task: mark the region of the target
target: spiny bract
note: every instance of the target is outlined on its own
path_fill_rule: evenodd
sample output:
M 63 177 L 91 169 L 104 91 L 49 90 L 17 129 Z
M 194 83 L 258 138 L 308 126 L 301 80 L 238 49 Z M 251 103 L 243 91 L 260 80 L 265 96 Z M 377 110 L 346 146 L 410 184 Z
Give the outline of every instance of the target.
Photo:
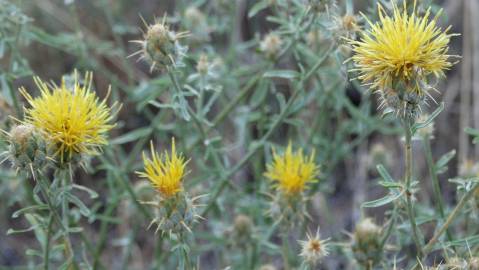
M 185 161 L 183 156 L 176 153 L 175 141 L 172 137 L 171 156 L 169 155 L 167 151 L 161 156 L 153 149 L 153 143 L 151 143 L 151 153 L 152 159 L 149 159 L 143 152 L 144 172 L 136 172 L 140 176 L 149 179 L 152 184 L 160 193 L 163 197 L 169 197 L 177 193 L 182 190 L 182 179 L 185 174 L 185 167 L 188 161 Z
M 91 90 L 92 80 L 92 73 L 87 72 L 85 76 L 85 84 L 80 84 L 76 72 L 73 86 L 67 86 L 64 77 L 60 86 L 53 84 L 47 84 L 37 77 L 34 78 L 35 82 L 41 93 L 40 97 L 32 98 L 23 87 L 19 90 L 27 100 L 31 108 L 26 109 L 25 121 L 34 126 L 47 135 L 55 148 L 55 156 L 59 156 L 61 163 L 71 160 L 74 154 L 94 154 L 98 153 L 99 147 L 108 143 L 106 136 L 107 132 L 116 125 L 110 123 L 112 120 L 112 114 L 111 109 L 106 103 L 106 99 L 100 101 L 96 94 Z M 115 103 L 112 107 L 116 107 Z
M 274 187 L 280 191 L 288 195 L 294 195 L 302 192 L 305 188 L 307 183 L 316 181 L 315 178 L 319 173 L 319 169 L 314 160 L 314 150 L 309 157 L 304 156 L 301 148 L 293 153 L 291 143 L 289 143 L 285 153 L 280 157 L 273 148 L 273 162 L 267 165 L 267 170 L 265 176 L 275 182 Z
M 432 20 L 428 20 L 431 14 L 430 7 L 422 18 L 416 14 L 416 4 L 414 4 L 413 12 L 410 16 L 407 11 L 406 2 L 403 2 L 403 11 L 399 10 L 397 4 L 393 1 L 393 17 L 386 15 L 382 5 L 378 3 L 379 22 L 373 23 L 364 15 L 363 16 L 372 28 L 361 32 L 361 41 L 349 40 L 355 53 L 352 59 L 358 68 L 351 70 L 360 72 L 359 79 L 370 84 L 372 89 L 381 90 L 392 86 L 396 79 L 405 82 L 415 81 L 415 87 L 410 89 L 423 95 L 419 82 L 427 82 L 427 76 L 432 74 L 436 77 L 444 76 L 444 71 L 450 68 L 452 64 L 448 59 L 452 56 L 447 54 L 449 40 L 454 34 L 448 34 L 450 27 L 442 31 L 436 24 L 441 11 Z

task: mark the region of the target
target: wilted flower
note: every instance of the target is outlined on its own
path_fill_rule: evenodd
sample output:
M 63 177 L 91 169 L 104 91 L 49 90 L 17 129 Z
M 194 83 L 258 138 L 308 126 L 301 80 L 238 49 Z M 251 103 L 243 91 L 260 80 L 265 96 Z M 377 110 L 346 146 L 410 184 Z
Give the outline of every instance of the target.
M 85 78 L 85 84 L 81 85 L 76 74 L 73 86 L 69 87 L 66 85 L 64 77 L 60 86 L 47 84 L 36 77 L 35 82 L 41 93 L 40 97 L 32 98 L 23 87 L 21 92 L 28 102 L 31 108 L 26 109 L 25 122 L 35 127 L 37 131 L 44 133 L 51 142 L 55 151 L 54 154 L 57 158 L 60 165 L 72 161 L 75 157 L 83 154 L 92 155 L 97 154 L 101 146 L 107 144 L 107 134 L 115 125 L 111 124 L 113 116 L 112 113 L 112 108 L 118 108 L 115 102 L 111 109 L 106 103 L 106 100 L 100 100 L 91 89 L 92 81 L 92 73 L 87 72 Z
M 281 37 L 277 34 L 273 32 L 267 34 L 261 42 L 260 45 L 260 50 L 265 54 L 267 58 L 271 59 L 275 59 L 279 53 L 282 47 L 282 42 L 283 44 Z
M 319 229 L 318 227 L 316 234 L 314 236 L 307 232 L 307 240 L 303 241 L 298 241 L 301 246 L 301 252 L 299 255 L 303 260 L 306 264 L 313 265 L 313 266 L 320 262 L 322 258 L 329 254 L 328 247 L 328 243 L 329 239 L 323 240 L 320 238 Z
M 441 11 L 431 20 L 429 20 L 431 12 L 429 8 L 423 17 L 417 16 L 415 7 L 411 15 L 407 13 L 406 1 L 403 6 L 404 11 L 400 11 L 398 6 L 393 1 L 393 16 L 388 16 L 380 3 L 378 9 L 380 21 L 374 24 L 365 17 L 372 29 L 361 32 L 361 41 L 349 40 L 355 53 L 352 59 L 358 68 L 351 70 L 360 72 L 358 78 L 364 82 L 369 84 L 372 89 L 380 92 L 384 101 L 384 104 L 393 109 L 399 114 L 409 117 L 415 117 L 419 112 L 419 107 L 424 101 L 428 91 L 431 87 L 428 83 L 428 79 L 432 74 L 437 78 L 444 76 L 444 71 L 450 68 L 453 64 L 448 60 L 451 56 L 447 54 L 449 40 L 455 34 L 448 34 L 449 27 L 443 31 L 436 24 Z

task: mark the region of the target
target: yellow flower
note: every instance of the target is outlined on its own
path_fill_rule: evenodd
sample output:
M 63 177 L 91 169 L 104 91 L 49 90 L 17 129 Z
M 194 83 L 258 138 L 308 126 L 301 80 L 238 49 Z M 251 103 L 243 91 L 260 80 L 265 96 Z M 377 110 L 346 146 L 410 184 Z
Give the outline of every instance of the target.
M 153 186 L 165 197 L 169 197 L 177 193 L 182 190 L 182 179 L 185 174 L 185 167 L 187 163 L 182 155 L 177 155 L 174 138 L 172 138 L 171 157 L 166 150 L 161 157 L 153 148 L 153 143 L 150 144 L 152 159 L 146 157 L 145 153 L 143 153 L 144 172 L 136 172 L 140 176 L 149 179 Z
M 358 79 L 370 84 L 372 89 L 383 90 L 399 80 L 406 83 L 413 82 L 415 86 L 410 89 L 422 94 L 418 82 L 426 82 L 427 77 L 432 74 L 437 78 L 443 76 L 445 71 L 451 67 L 452 63 L 448 61 L 451 56 L 447 54 L 450 37 L 456 34 L 448 34 L 450 27 L 442 31 L 436 24 L 441 11 L 431 20 L 428 20 L 431 14 L 430 7 L 422 18 L 417 16 L 415 3 L 412 15 L 407 14 L 406 1 L 403 2 L 403 11 L 399 10 L 397 5 L 393 0 L 393 16 L 387 16 L 382 6 L 378 3 L 379 22 L 373 23 L 363 15 L 371 27 L 368 31 L 361 31 L 361 41 L 349 40 L 356 54 L 352 58 L 357 67 L 354 71 L 359 71 Z
M 106 104 L 106 100 L 101 101 L 91 89 L 92 79 L 92 72 L 87 72 L 85 76 L 85 84 L 81 85 L 75 72 L 75 81 L 71 88 L 66 85 L 64 77 L 60 86 L 53 84 L 47 84 L 37 77 L 34 78 L 35 82 L 41 93 L 40 97 L 32 98 L 24 88 L 19 89 L 28 102 L 31 108 L 26 110 L 25 122 L 34 126 L 46 134 L 56 148 L 55 155 L 59 155 L 62 163 L 72 158 L 73 154 L 94 154 L 98 153 L 99 147 L 108 143 L 106 137 L 106 133 L 116 125 L 110 124 L 112 117 L 111 108 Z M 112 107 L 116 107 L 115 103 Z
M 274 187 L 287 195 L 294 195 L 303 191 L 307 183 L 316 181 L 315 178 L 319 172 L 319 168 L 314 162 L 314 150 L 309 157 L 309 158 L 303 155 L 303 150 L 301 149 L 293 153 L 291 143 L 289 143 L 285 153 L 280 157 L 273 148 L 273 162 L 267 165 L 267 171 L 265 174 L 266 177 L 275 182 Z

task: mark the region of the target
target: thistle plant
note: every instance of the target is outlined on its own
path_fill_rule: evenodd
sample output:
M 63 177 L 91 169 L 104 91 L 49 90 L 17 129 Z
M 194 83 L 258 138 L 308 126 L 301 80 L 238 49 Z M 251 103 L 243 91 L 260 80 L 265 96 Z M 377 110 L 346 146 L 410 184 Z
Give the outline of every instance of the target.
M 149 227 L 156 223 L 155 235 L 159 230 L 162 234 L 167 232 L 171 237 L 173 233 L 178 239 L 181 244 L 178 249 L 184 256 L 180 262 L 180 266 L 189 268 L 189 249 L 186 242 L 185 234 L 192 232 L 191 226 L 201 218 L 197 213 L 197 205 L 193 204 L 201 196 L 190 199 L 187 192 L 184 191 L 182 181 L 185 174 L 185 169 L 187 162 L 182 155 L 178 155 L 176 151 L 175 141 L 172 137 L 171 146 L 171 154 L 165 153 L 160 157 L 153 147 L 153 143 L 151 143 L 151 152 L 152 158 L 150 159 L 143 153 L 144 172 L 138 172 L 138 175 L 149 180 L 154 188 L 158 191 L 159 197 L 157 201 L 142 202 L 154 206 L 157 211 L 157 216 L 151 222 Z
M 116 104 L 112 108 L 107 105 L 105 100 L 100 101 L 91 88 L 92 74 L 87 72 L 86 79 L 87 85 L 80 85 L 76 74 L 74 85 L 70 89 L 63 80 L 61 86 L 48 85 L 35 77 L 35 81 L 40 91 L 40 96 L 34 99 L 25 88 L 19 89 L 28 102 L 31 108 L 25 109 L 25 119 L 23 123 L 14 127 L 9 134 L 10 144 L 9 157 L 16 171 L 27 171 L 23 180 L 33 179 L 35 183 L 35 190 L 34 205 L 22 209 L 16 216 L 23 212 L 30 221 L 33 227 L 25 231 L 33 230 L 38 226 L 44 230 L 45 238 L 42 243 L 43 253 L 43 265 L 45 269 L 49 268 L 51 258 L 50 249 L 55 241 L 61 242 L 64 252 L 62 267 L 69 269 L 76 269 L 80 262 L 77 249 L 72 243 L 70 233 L 82 231 L 76 229 L 74 223 L 79 222 L 73 218 L 69 203 L 75 205 L 80 211 L 81 215 L 89 217 L 91 213 L 73 191 L 78 190 L 89 192 L 91 198 L 98 197 L 97 193 L 86 187 L 73 183 L 73 170 L 85 157 L 98 154 L 102 145 L 107 144 L 106 133 L 115 126 L 111 124 Z M 62 241 L 60 241 L 54 232 L 55 226 L 61 231 Z M 48 179 L 48 169 L 53 169 L 53 180 Z M 43 210 L 48 210 L 46 216 Z
M 434 2 L 446 5 L 449 1 L 381 0 L 293 0 L 129 1 L 123 0 L 43 1 L 0 1 L 0 144 L 2 167 L 0 171 L 0 268 L 43 269 L 264 269 L 335 269 L 368 270 L 391 269 L 477 269 L 479 212 L 478 163 L 473 154 L 457 168 L 453 165 L 456 119 L 472 123 L 463 110 L 455 110 L 456 94 L 461 96 L 462 107 L 475 103 L 477 97 L 469 98 L 467 70 L 475 71 L 471 34 L 470 18 L 476 2 L 464 1 L 464 27 L 443 27 L 446 19 L 453 18 L 456 5 L 449 5 L 447 18 Z M 463 30 L 464 58 L 460 91 L 456 91 L 456 38 L 452 31 Z M 58 76 L 74 69 L 95 71 L 95 81 L 91 73 L 67 75 L 59 82 L 38 79 Z M 469 128 L 465 131 L 478 143 L 479 130 Z M 439 104 L 441 89 L 452 89 Z M 322 227 L 312 233 L 307 229 Z

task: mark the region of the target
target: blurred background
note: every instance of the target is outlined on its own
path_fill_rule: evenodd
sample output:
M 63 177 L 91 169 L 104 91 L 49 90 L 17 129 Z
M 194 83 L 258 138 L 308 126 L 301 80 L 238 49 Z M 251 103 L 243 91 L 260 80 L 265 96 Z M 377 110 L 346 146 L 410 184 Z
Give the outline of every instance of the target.
M 188 122 L 170 112 L 156 118 L 159 109 L 151 104 L 155 100 L 168 102 L 168 95 L 162 89 L 168 86 L 168 78 L 160 72 L 151 72 L 149 63 L 128 56 L 140 48 L 129 40 L 141 40 L 145 28 L 140 15 L 149 23 L 168 14 L 168 22 L 175 31 L 189 31 L 191 35 L 180 42 L 189 47 L 185 63 L 186 74 L 193 74 L 201 54 L 206 54 L 216 67 L 208 97 L 216 96 L 207 115 L 212 119 L 240 92 L 259 69 L 298 69 L 296 51 L 309 47 L 303 58 L 324 51 L 333 38 L 327 30 L 329 26 L 320 25 L 317 52 L 305 37 L 279 60 L 270 62 L 261 53 L 261 42 L 265 35 L 278 28 L 278 21 L 268 19 L 276 13 L 274 6 L 258 5 L 259 1 L 245 0 L 154 1 L 150 0 L 0 0 L 0 84 L 2 92 L 1 109 L 2 128 L 9 130 L 8 115 L 15 115 L 10 90 L 24 85 L 30 93 L 38 93 L 32 79 L 33 75 L 56 82 L 76 69 L 94 71 L 94 85 L 99 96 L 104 97 L 110 84 L 113 90 L 110 100 L 123 102 L 123 108 L 117 117 L 118 125 L 110 135 L 112 145 L 105 152 L 105 157 L 93 159 L 90 169 L 76 171 L 75 181 L 96 190 L 100 196 L 96 201 L 84 199 L 97 215 L 92 219 L 81 218 L 86 235 L 99 250 L 99 258 L 105 269 L 148 269 L 155 253 L 167 258 L 168 244 L 158 251 L 149 231 L 145 231 L 149 220 L 134 217 L 139 213 L 128 194 L 144 188 L 134 173 L 141 166 L 139 153 L 152 138 L 162 150 L 166 148 L 172 135 L 179 137 L 182 151 L 191 159 L 190 190 L 198 187 L 203 179 L 210 179 L 211 159 L 207 152 L 212 149 L 221 155 L 224 167 L 231 167 L 241 159 L 253 143 L 264 134 L 278 108 L 273 93 L 283 93 L 287 100 L 290 95 L 291 84 L 280 78 L 273 83 L 261 81 L 209 136 L 210 141 L 199 144 Z M 351 231 L 362 214 L 372 216 L 380 224 L 384 218 L 384 208 L 360 211 L 360 204 L 384 195 L 384 189 L 376 184 L 378 176 L 375 165 L 382 162 L 394 178 L 401 178 L 404 167 L 400 126 L 390 118 L 382 119 L 376 96 L 352 81 L 344 61 L 349 57 L 347 52 L 335 51 L 321 76 L 324 89 L 310 94 L 304 103 L 298 105 L 297 122 L 285 123 L 271 137 L 272 145 L 283 147 L 291 140 L 309 152 L 313 146 L 318 153 L 318 161 L 322 166 L 321 184 L 313 189 L 322 191 L 311 201 L 314 224 L 321 225 L 323 235 L 348 239 L 344 232 Z M 433 157 L 437 159 L 455 149 L 456 153 L 448 164 L 448 170 L 439 176 L 448 205 L 455 203 L 455 188 L 447 180 L 461 174 L 477 174 L 479 147 L 464 130 L 468 127 L 479 128 L 479 0 L 418 0 L 422 6 L 432 5 L 434 12 L 445 9 L 439 21 L 443 28 L 451 25 L 450 33 L 461 33 L 450 42 L 450 54 L 463 56 L 447 73 L 447 78 L 437 81 L 438 93 L 431 93 L 437 102 L 430 100 L 425 112 L 432 112 L 444 101 L 445 108 L 434 122 Z M 264 164 L 270 155 L 270 148 L 266 147 L 235 175 L 232 190 L 242 190 L 231 197 L 220 199 L 216 210 L 199 229 L 196 251 L 202 269 L 221 269 L 234 264 L 216 248 L 223 245 L 229 249 L 229 244 L 221 241 L 238 212 L 253 214 L 258 227 L 268 224 L 262 216 L 264 211 L 250 209 L 247 199 L 241 199 L 240 194 L 256 194 L 255 188 L 262 187 Z M 38 245 L 33 232 L 7 235 L 9 228 L 21 229 L 29 226 L 23 218 L 11 218 L 13 212 L 22 206 L 28 189 L 4 163 L 0 186 L 0 269 L 23 269 L 27 264 L 34 265 L 35 257 L 24 252 Z M 427 203 L 433 201 L 422 141 L 414 141 L 414 169 L 421 186 L 420 200 Z M 377 16 L 374 6 L 377 1 L 359 0 L 349 1 L 339 0 L 337 8 L 338 15 L 344 15 L 349 8 L 355 16 L 360 12 Z M 332 255 L 325 267 L 329 269 L 346 269 L 345 259 Z M 281 259 L 266 250 L 259 260 L 280 266 Z M 215 182 L 204 182 L 199 193 L 210 193 Z M 122 181 L 111 171 L 119 167 Z M 313 81 L 307 87 L 313 89 L 320 87 Z M 364 28 L 365 22 L 358 16 L 358 25 Z M 194 79 L 185 77 L 186 82 L 194 86 Z M 151 121 L 155 121 L 155 129 L 149 129 Z M 289 32 L 281 32 L 286 41 Z

